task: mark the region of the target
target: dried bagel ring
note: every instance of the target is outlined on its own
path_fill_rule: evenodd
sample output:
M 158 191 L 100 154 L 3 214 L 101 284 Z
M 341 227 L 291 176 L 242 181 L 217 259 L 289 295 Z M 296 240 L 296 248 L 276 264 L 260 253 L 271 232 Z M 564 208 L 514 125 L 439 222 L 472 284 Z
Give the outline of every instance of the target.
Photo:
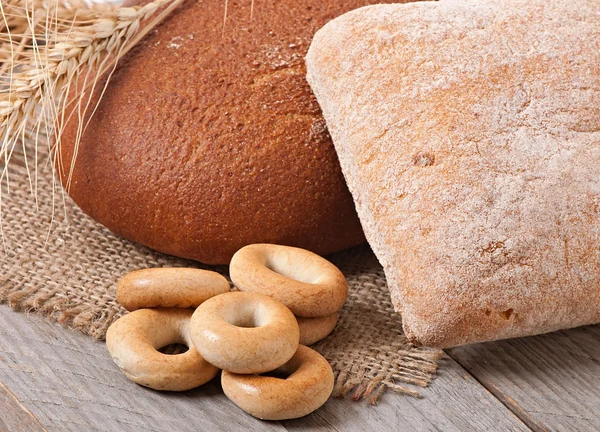
M 211 298 L 198 307 L 191 318 L 190 335 L 193 342 L 203 357 L 217 367 L 239 373 L 262 373 L 276 368 L 287 362 L 295 353 L 299 339 L 299 328 L 295 317 L 287 307 L 273 299 L 262 294 L 238 292 L 231 292 Z
M 226 396 L 244 411 L 258 418 L 265 420 L 281 420 L 301 417 L 312 412 L 324 404 L 331 394 L 334 383 L 334 376 L 331 367 L 325 358 L 315 351 L 300 344 L 295 354 L 286 364 L 278 368 L 273 372 L 290 375 L 284 379 L 271 376 L 249 375 L 241 375 L 223 371 L 221 379 L 222 387 Z
M 318 255 L 306 250 L 292 247 L 268 244 L 254 244 L 242 248 L 233 256 L 230 266 L 230 275 L 233 282 L 241 291 L 261 293 L 273 297 L 286 305 L 296 316 L 305 317 L 321 317 L 333 314 L 341 308 L 347 297 L 347 284 L 345 278 L 339 269 L 331 263 Z
M 336 325 L 338 317 L 338 312 L 324 317 L 309 318 L 301 317 L 296 317 L 297 319 L 300 331 L 300 344 L 305 345 L 311 345 L 323 339 L 332 332 Z
M 157 308 L 155 309 L 141 309 L 130 313 L 122 317 L 110 326 L 106 335 L 106 343 L 113 360 L 129 379 L 141 385 L 157 390 L 182 391 L 198 387 L 211 379 L 218 373 L 218 369 L 206 361 L 199 353 L 189 338 L 189 324 L 193 311 L 189 309 L 167 309 Z M 174 355 L 163 354 L 157 350 L 174 343 L 186 344 L 189 348 L 185 353 Z
M 185 308 L 196 307 L 209 298 L 230 291 L 229 283 L 226 278 L 216 272 L 192 268 L 153 268 L 134 271 L 126 275 L 118 282 L 116 295 L 117 300 L 125 309 L 132 311 L 143 308 L 164 307 L 170 307 Z

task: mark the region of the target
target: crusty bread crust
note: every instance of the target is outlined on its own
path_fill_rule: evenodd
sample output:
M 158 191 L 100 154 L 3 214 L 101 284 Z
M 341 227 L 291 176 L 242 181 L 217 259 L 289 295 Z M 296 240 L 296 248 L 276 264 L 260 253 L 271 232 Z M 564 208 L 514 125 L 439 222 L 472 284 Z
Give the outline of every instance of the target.
M 227 263 L 235 251 L 246 245 L 259 242 L 286 244 L 325 254 L 363 242 L 364 237 L 318 105 L 306 83 L 304 57 L 314 33 L 329 20 L 342 13 L 378 0 L 281 0 L 256 3 L 251 21 L 251 0 L 229 1 L 226 25 L 223 31 L 224 1 L 187 1 L 125 58 L 113 76 L 101 102 L 82 139 L 69 193 L 84 211 L 120 235 L 166 253 L 210 263 Z M 68 173 L 76 134 L 75 120 L 66 127 L 62 142 L 63 173 Z
M 317 33 L 307 56 L 308 79 L 321 106 L 368 240 L 384 267 L 395 307 L 402 313 L 405 332 L 417 343 L 439 347 L 534 334 L 600 322 L 600 3 L 596 0 L 445 0 L 415 4 L 368 6 L 333 20 Z

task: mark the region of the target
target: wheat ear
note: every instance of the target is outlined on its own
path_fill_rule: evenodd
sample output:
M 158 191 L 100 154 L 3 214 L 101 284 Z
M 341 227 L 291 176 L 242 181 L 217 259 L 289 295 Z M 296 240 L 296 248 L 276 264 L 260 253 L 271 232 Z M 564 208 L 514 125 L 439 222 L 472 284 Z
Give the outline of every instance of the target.
M 149 31 L 165 18 L 182 0 L 157 0 L 140 7 L 120 7 L 62 0 L 3 0 L 0 10 L 2 17 L 0 28 L 0 95 L 0 149 L 4 157 L 5 168 L 0 177 L 0 181 L 5 177 L 7 164 L 16 146 L 23 138 L 34 137 L 41 132 L 55 136 L 55 146 L 59 146 L 63 126 L 65 121 L 64 112 L 73 89 L 81 83 L 82 87 L 77 89 L 73 113 L 88 109 L 90 101 L 84 95 L 88 89 L 93 89 L 103 75 L 113 70 L 118 60 L 124 55 Z
M 166 17 L 185 0 L 155 0 L 141 7 L 118 7 L 113 5 L 89 3 L 83 0 L 0 0 L 0 238 L 7 249 L 2 228 L 2 185 L 4 180 L 9 190 L 9 163 L 16 150 L 22 154 L 29 178 L 31 191 L 35 194 L 38 163 L 38 148 L 46 145 L 52 172 L 52 183 L 57 184 L 57 168 L 63 165 L 59 158 L 62 132 L 66 121 L 65 110 L 68 104 L 71 112 L 78 116 L 78 134 L 73 158 L 76 157 L 79 141 L 85 127 L 82 112 L 95 111 L 96 106 L 91 106 L 91 95 L 102 76 L 108 75 L 107 83 L 118 61 Z M 66 183 L 68 188 L 74 164 L 73 159 Z M 28 154 L 33 151 L 33 164 L 28 163 Z M 31 164 L 35 169 L 34 175 L 28 170 Z M 48 228 L 50 234 L 52 222 Z M 55 198 L 53 194 L 53 210 Z

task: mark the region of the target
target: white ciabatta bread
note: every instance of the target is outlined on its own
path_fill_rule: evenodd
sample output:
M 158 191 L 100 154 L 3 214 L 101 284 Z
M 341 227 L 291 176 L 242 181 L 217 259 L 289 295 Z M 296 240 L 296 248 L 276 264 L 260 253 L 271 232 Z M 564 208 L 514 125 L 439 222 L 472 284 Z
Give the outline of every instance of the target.
M 321 106 L 368 240 L 385 269 L 395 308 L 403 315 L 405 333 L 417 343 L 440 347 L 533 334 L 600 322 L 600 0 L 445 0 L 401 5 L 381 5 L 362 8 L 335 19 L 316 34 L 307 56 L 308 80 Z

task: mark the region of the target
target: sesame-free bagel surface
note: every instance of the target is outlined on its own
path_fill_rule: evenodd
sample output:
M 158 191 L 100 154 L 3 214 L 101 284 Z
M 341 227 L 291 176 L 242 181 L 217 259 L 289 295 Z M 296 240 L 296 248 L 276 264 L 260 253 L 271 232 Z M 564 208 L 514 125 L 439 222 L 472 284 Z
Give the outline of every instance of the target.
M 246 412 L 258 418 L 266 420 L 281 420 L 301 417 L 312 412 L 324 404 L 332 393 L 334 382 L 334 376 L 331 367 L 325 358 L 315 351 L 300 344 L 295 354 L 286 364 L 278 368 L 275 372 L 290 374 L 286 379 L 271 376 L 249 375 L 241 375 L 223 371 L 221 379 L 223 389 L 228 398 Z
M 305 79 L 304 57 L 314 33 L 328 21 L 348 11 L 380 0 L 289 0 L 257 2 L 251 19 L 251 0 L 228 3 L 227 20 L 223 31 L 224 1 L 186 1 L 122 60 L 81 140 L 68 193 L 82 210 L 118 234 L 159 251 L 212 264 L 226 264 L 236 250 L 245 245 L 260 242 L 287 244 L 325 254 L 363 242 L 363 233 L 321 113 Z M 63 183 L 67 182 L 77 130 L 75 117 L 64 130 L 61 146 Z M 99 95 L 103 82 L 96 86 Z
M 244 374 L 261 373 L 272 370 L 286 363 L 295 354 L 299 341 L 299 328 L 296 319 L 289 309 L 279 302 L 262 294 L 238 292 L 231 292 L 211 298 L 200 305 L 193 314 L 190 325 L 190 338 L 203 357 L 212 364 L 222 369 Z
M 196 307 L 209 298 L 230 291 L 230 285 L 226 278 L 216 272 L 192 268 L 151 268 L 133 271 L 127 274 L 120 279 L 117 286 L 116 295 L 117 301 L 125 308 L 130 311 L 142 308 L 169 307 L 185 308 Z
M 337 267 L 325 259 L 309 251 L 299 248 L 270 244 L 255 244 L 246 246 L 235 253 L 230 263 L 230 276 L 235 286 L 246 292 L 256 292 L 267 295 L 285 304 L 296 316 L 305 317 L 321 317 L 333 314 L 341 308 L 346 300 L 348 291 L 345 277 Z
M 303 317 L 296 317 L 299 326 L 300 334 L 300 338 L 299 343 L 302 345 L 311 345 L 327 337 L 334 329 L 337 323 L 338 317 L 338 312 L 324 317 L 307 318 Z
M 106 344 L 113 360 L 129 379 L 141 385 L 158 390 L 183 391 L 197 387 L 209 381 L 218 373 L 218 369 L 205 360 L 191 342 L 189 335 L 189 324 L 193 311 L 189 309 L 164 308 L 139 309 L 120 318 L 109 327 L 106 336 Z M 176 355 L 166 355 L 157 350 L 163 347 L 175 343 L 186 344 L 189 349 L 184 353 Z

